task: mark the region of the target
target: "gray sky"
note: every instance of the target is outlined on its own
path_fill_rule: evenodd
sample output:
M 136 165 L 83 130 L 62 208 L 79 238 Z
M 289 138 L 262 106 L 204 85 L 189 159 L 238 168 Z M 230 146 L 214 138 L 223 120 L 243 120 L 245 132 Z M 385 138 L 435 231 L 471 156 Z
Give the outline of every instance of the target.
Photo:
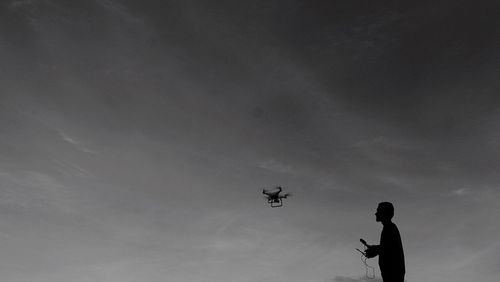
M 220 281 L 363 282 L 365 270 L 356 251 L 360 237 L 377 244 L 382 226 L 375 222 L 374 212 L 379 201 L 393 201 L 405 249 L 408 281 L 468 282 L 473 281 L 497 281 L 500 271 L 499 216 L 500 118 L 500 53 L 500 4 L 496 1 L 343 1 L 255 0 L 251 1 L 7 0 L 0 3 L 0 265 L 3 282 L 39 281 L 44 282 Z M 281 184 L 293 195 L 280 210 L 269 208 L 259 189 Z

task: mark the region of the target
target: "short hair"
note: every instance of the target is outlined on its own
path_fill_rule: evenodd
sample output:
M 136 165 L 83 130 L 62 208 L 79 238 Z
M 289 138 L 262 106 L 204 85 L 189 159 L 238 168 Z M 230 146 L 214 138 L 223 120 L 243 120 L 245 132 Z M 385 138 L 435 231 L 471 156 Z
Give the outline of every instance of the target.
M 391 219 L 393 218 L 394 214 L 394 207 L 392 203 L 390 202 L 382 202 L 378 204 L 378 206 L 383 214 L 387 216 Z

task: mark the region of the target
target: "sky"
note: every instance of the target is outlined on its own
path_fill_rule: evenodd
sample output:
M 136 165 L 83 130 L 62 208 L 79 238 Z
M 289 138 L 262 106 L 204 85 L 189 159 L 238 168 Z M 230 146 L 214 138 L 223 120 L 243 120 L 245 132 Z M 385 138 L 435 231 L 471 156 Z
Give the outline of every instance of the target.
M 381 282 L 376 258 L 367 261 L 376 268 L 377 280 L 365 277 L 365 268 L 355 248 L 360 248 L 359 237 L 376 245 L 382 228 L 373 215 L 379 201 L 392 201 L 406 256 L 406 281 L 452 282 L 497 281 L 500 271 L 499 219 L 500 209 L 500 95 L 500 22 L 498 1 L 432 0 L 414 1 L 374 0 L 242 0 L 238 1 L 164 0 L 3 0 L 0 5 L 0 272 L 5 282 L 136 282 L 225 282 Z M 281 208 L 270 208 L 260 190 L 278 185 L 293 194 Z

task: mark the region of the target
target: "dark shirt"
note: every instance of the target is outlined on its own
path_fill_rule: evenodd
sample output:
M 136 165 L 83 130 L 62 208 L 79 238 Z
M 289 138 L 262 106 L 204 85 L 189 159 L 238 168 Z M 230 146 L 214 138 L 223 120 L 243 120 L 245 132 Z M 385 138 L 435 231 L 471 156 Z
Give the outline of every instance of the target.
M 385 274 L 396 275 L 405 275 L 405 267 L 404 254 L 403 250 L 402 243 L 399 231 L 397 227 L 393 222 L 389 222 L 384 225 L 381 235 L 380 241 L 380 245 L 378 246 L 379 264 L 380 270 L 383 276 Z

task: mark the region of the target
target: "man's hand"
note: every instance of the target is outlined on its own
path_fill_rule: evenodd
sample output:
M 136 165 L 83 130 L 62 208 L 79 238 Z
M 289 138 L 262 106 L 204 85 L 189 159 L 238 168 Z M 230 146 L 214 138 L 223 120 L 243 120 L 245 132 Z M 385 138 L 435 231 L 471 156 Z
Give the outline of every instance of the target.
M 378 251 L 376 247 L 378 246 L 369 246 L 365 251 L 365 256 L 368 258 L 372 258 L 378 255 Z

